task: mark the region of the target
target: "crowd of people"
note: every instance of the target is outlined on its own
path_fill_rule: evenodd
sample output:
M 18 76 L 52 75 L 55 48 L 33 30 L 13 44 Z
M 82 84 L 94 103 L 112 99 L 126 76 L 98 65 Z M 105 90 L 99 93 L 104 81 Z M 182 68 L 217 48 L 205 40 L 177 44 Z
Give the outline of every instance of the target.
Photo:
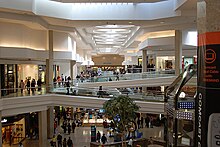
M 32 94 L 35 94 L 36 88 L 36 84 L 37 86 L 37 90 L 40 91 L 41 91 L 42 86 L 42 82 L 40 77 L 37 81 L 36 83 L 36 80 L 33 78 L 31 81 L 30 79 L 26 77 L 25 81 L 21 80 L 20 83 L 19 87 L 21 91 L 21 93 L 22 95 L 24 91 L 26 88 L 29 95 L 31 90 Z

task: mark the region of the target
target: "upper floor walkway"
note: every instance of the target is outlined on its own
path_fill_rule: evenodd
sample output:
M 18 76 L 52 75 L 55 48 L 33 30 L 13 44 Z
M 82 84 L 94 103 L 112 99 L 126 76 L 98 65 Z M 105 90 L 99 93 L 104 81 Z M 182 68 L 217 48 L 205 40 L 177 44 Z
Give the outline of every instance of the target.
M 156 71 L 152 71 L 140 73 L 136 73 L 116 74 L 117 75 L 110 74 L 106 74 L 102 76 L 90 77 L 80 77 L 77 79 L 73 81 L 74 85 L 81 87 L 91 87 L 89 88 L 100 86 L 112 88 L 129 87 L 145 86 L 149 87 L 162 86 L 167 86 L 171 84 L 174 80 L 176 78 L 174 70 L 160 70 Z
M 118 75 L 120 79 L 116 81 L 117 77 L 115 75 L 111 76 L 103 76 L 95 78 L 90 78 L 84 79 L 82 83 L 79 79 L 73 81 L 71 87 L 66 87 L 64 83 L 57 83 L 52 86 L 54 87 L 48 87 L 42 86 L 40 90 L 38 87 L 28 89 L 24 89 L 22 94 L 20 88 L 6 89 L 1 89 L 2 95 L 0 101 L 0 109 L 2 112 L 2 116 L 7 116 L 38 111 L 47 110 L 48 106 L 69 106 L 73 107 L 96 108 L 102 108 L 104 102 L 110 99 L 111 97 L 120 95 L 125 94 L 132 98 L 140 107 L 140 112 L 149 113 L 159 114 L 164 113 L 164 97 L 162 91 L 154 91 L 142 92 L 140 89 L 136 91 L 136 87 L 146 86 L 150 87 L 155 86 L 170 85 L 175 78 L 174 73 L 162 71 L 160 72 L 134 73 L 130 74 Z M 103 85 L 103 93 L 102 98 L 99 98 L 99 88 L 98 90 L 100 84 Z M 121 87 L 133 87 L 131 88 L 127 88 L 125 92 L 119 88 Z M 108 80 L 104 82 L 106 78 L 111 78 L 112 82 Z

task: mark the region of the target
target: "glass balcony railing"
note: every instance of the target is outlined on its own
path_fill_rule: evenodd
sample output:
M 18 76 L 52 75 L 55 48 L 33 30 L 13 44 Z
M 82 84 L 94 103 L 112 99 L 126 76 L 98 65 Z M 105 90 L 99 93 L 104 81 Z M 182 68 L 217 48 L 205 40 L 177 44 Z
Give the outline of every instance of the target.
M 79 87 L 77 83 L 84 82 L 82 83 L 91 82 L 106 82 L 117 81 L 118 75 L 120 81 L 123 80 L 131 80 L 149 78 L 165 77 L 170 76 L 174 76 L 174 70 L 163 70 L 159 71 L 153 71 L 142 73 L 131 73 L 116 75 L 107 76 L 91 77 L 85 78 L 87 77 L 72 80 L 70 83 L 70 87 L 68 88 L 66 87 L 66 83 L 64 82 L 54 82 L 52 87 L 47 87 L 43 85 L 40 89 L 37 87 L 29 88 L 25 88 L 22 93 L 20 88 L 5 88 L 0 90 L 1 99 L 2 98 L 10 98 L 15 97 L 32 96 L 50 94 L 62 94 L 62 95 L 66 94 L 78 96 L 99 97 L 99 92 L 98 87 L 96 88 L 87 88 Z M 109 88 L 102 90 L 102 96 L 100 97 L 107 98 L 116 97 L 119 95 L 124 94 L 136 100 L 149 101 L 163 101 L 163 93 L 154 92 L 138 93 L 124 93 L 119 90 L 120 89 L 114 88 L 111 89 Z M 134 85 L 134 87 L 135 87 L 139 85 Z
M 130 80 L 134 80 L 150 78 L 164 77 L 173 76 L 175 75 L 175 70 L 162 70 L 158 71 L 152 71 L 141 73 L 130 73 L 122 74 L 99 76 L 91 77 L 86 75 L 77 79 L 73 80 L 72 83 L 78 83 L 95 82 L 109 82 L 113 81 Z M 57 84 L 59 84 L 58 82 Z
M 163 93 L 157 91 L 139 92 L 134 93 L 131 89 L 131 91 L 127 93 L 123 92 L 116 88 L 111 88 L 113 89 L 108 88 L 106 89 L 100 90 L 97 88 L 84 88 L 76 87 L 72 86 L 68 88 L 69 87 L 51 87 L 47 88 L 46 86 L 42 86 L 41 89 L 38 89 L 38 87 L 30 88 L 30 90 L 26 88 L 22 90 L 24 91 L 21 94 L 21 88 L 17 88 L 13 89 L 14 88 L 6 89 L 1 89 L 1 94 L 2 94 L 1 98 L 5 99 L 6 98 L 20 97 L 29 96 L 34 96 L 50 94 L 70 95 L 74 96 L 78 96 L 103 98 L 107 98 L 116 97 L 120 95 L 126 95 L 130 97 L 135 100 L 142 101 L 146 101 L 163 102 L 164 100 Z M 49 92 L 48 90 L 49 88 Z

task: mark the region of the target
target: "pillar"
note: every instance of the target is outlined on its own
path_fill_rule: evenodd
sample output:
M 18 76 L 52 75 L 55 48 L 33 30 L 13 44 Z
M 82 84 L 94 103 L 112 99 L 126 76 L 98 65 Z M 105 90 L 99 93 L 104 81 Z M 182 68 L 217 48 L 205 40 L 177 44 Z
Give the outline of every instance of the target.
M 182 31 L 178 30 L 175 30 L 175 75 L 177 76 L 181 73 L 182 69 Z
M 43 111 L 38 112 L 39 130 L 39 146 L 43 147 L 47 147 L 48 142 L 47 139 L 47 110 L 43 110 Z
M 74 69 L 73 68 L 76 63 L 76 61 L 74 60 L 70 60 L 70 76 L 72 80 L 74 77 L 74 71 L 73 73 Z
M 1 75 L 3 73 L 1 71 L 3 70 L 1 64 L 0 66 L 0 100 L 2 96 L 2 79 L 3 75 Z
M 0 146 L 2 147 L 2 121 L 1 123 L 2 117 L 2 112 L 0 110 Z
M 220 125 L 220 106 L 219 108 L 220 99 L 216 96 L 220 95 L 220 38 L 220 10 L 219 12 L 220 4 L 220 0 L 197 0 L 197 21 L 198 39 L 197 60 L 198 58 L 197 83 L 197 92 L 195 114 L 195 130 L 196 134 L 195 135 L 195 147 L 209 147 L 219 146 L 220 142 L 219 135 L 220 129 L 219 131 Z
M 52 138 L 54 133 L 54 120 L 55 116 L 54 118 L 54 112 L 53 114 L 54 107 L 52 106 L 51 105 L 47 111 L 47 138 Z
M 54 59 L 53 54 L 53 30 L 49 30 L 48 33 L 48 49 L 49 57 L 50 58 L 46 59 L 46 80 L 47 92 L 49 92 L 53 85 L 53 64 L 54 60 L 53 57 Z
M 148 50 L 144 49 L 142 51 L 142 72 L 147 72 L 147 51 Z
M 148 50 L 144 49 L 142 51 L 142 73 L 145 72 L 147 72 L 147 61 L 148 63 L 147 58 L 147 51 Z M 147 91 L 147 87 L 142 87 L 142 92 L 146 92 Z M 144 75 L 142 75 L 142 78 L 146 78 L 146 76 Z

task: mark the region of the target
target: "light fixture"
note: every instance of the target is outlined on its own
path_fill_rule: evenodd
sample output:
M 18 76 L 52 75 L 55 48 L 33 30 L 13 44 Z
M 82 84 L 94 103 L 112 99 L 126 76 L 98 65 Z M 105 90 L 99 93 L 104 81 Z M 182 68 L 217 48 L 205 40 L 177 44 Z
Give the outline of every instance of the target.
M 87 60 L 83 61 L 81 65 L 90 66 L 90 65 L 94 65 L 94 62 L 91 60 Z
M 179 96 L 179 98 L 180 98 L 184 99 L 186 95 L 185 92 L 182 91 Z
M 0 122 L 2 123 L 6 123 L 7 121 L 7 119 L 4 119 Z

